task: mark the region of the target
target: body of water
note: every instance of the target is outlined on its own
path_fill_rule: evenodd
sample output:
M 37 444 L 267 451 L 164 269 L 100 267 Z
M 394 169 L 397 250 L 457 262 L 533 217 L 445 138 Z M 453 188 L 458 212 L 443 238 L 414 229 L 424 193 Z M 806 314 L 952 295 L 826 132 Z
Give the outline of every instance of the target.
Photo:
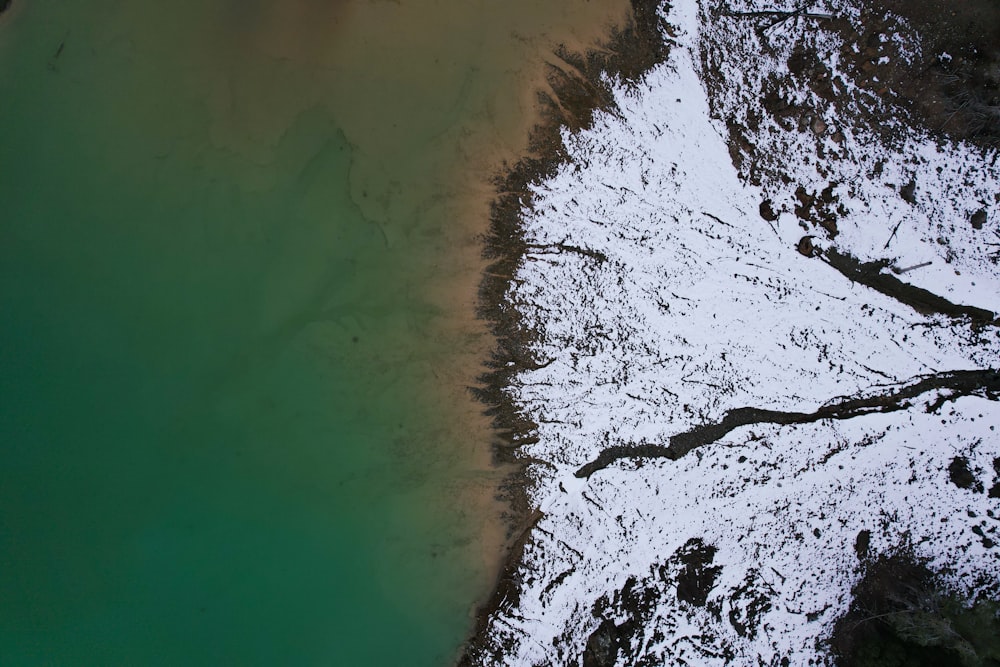
M 537 82 L 556 44 L 587 45 L 624 14 L 623 3 L 561 2 L 268 0 L 91 1 L 17 0 L 0 20 L 0 663 L 7 665 L 448 665 L 471 626 L 470 610 L 492 585 L 503 527 L 493 493 L 502 473 L 489 466 L 490 431 L 468 393 L 491 341 L 472 312 L 481 264 L 477 235 L 485 231 L 490 174 L 524 147 Z

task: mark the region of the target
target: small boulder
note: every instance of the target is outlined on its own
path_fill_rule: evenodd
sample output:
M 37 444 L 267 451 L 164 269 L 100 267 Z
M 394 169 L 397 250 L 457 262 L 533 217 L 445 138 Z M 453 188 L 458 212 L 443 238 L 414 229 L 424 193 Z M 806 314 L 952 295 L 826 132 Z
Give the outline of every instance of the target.
M 900 188 L 900 195 L 902 199 L 911 205 L 915 203 L 915 195 L 916 185 L 915 180 L 911 180 L 910 182 Z
M 981 230 L 987 221 L 987 214 L 985 209 L 980 209 L 970 216 L 970 222 L 973 228 L 977 230 Z
M 583 667 L 613 667 L 617 661 L 619 650 L 619 644 L 618 629 L 612 620 L 605 620 L 589 637 L 583 655 Z
M 953 458 L 948 468 L 950 480 L 956 487 L 977 492 L 983 492 L 982 484 L 976 478 L 970 467 L 970 463 L 967 457 L 962 456 L 958 456 Z
M 770 199 L 766 199 L 759 205 L 759 215 L 765 220 L 769 222 L 773 222 L 777 220 L 779 216 L 773 209 L 773 205 Z
M 864 560 L 868 555 L 870 546 L 871 532 L 868 530 L 861 530 L 857 535 L 854 548 L 857 556 L 859 560 Z
M 804 256 L 810 258 L 818 256 L 820 254 L 820 250 L 816 246 L 813 241 L 815 237 L 811 235 L 805 235 L 799 241 L 796 247 L 798 252 Z

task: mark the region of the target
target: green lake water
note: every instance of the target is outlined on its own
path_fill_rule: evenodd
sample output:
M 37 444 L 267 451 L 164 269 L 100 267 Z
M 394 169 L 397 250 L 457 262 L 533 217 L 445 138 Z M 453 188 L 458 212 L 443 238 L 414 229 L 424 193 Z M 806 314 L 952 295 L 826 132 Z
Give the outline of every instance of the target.
M 523 67 L 562 26 L 596 21 L 589 3 L 425 3 L 220 0 L 157 2 L 19 0 L 0 21 L 0 665 L 447 665 L 471 626 L 470 609 L 487 592 L 494 575 L 480 553 L 486 523 L 499 521 L 464 499 L 491 488 L 500 475 L 483 463 L 486 433 L 463 427 L 463 415 L 477 410 L 455 385 L 475 381 L 452 366 L 485 345 L 476 327 L 454 327 L 470 307 L 431 296 L 476 268 L 469 224 L 458 220 L 476 151 L 511 148 L 523 115 Z

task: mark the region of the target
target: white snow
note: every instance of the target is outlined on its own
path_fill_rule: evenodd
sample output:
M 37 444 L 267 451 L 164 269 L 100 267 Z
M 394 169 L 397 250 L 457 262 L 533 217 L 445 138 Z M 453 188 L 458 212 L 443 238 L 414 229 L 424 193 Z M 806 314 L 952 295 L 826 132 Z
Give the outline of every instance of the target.
M 897 146 L 886 146 L 872 129 L 831 113 L 827 122 L 845 135 L 839 144 L 804 132 L 779 132 L 764 119 L 755 138 L 792 181 L 754 186 L 741 179 L 730 158 L 725 125 L 714 119 L 700 74 L 702 39 L 720 45 L 719 66 L 743 66 L 716 108 L 734 112 L 780 62 L 741 53 L 699 22 L 708 20 L 692 3 L 677 2 L 667 18 L 676 29 L 678 45 L 637 91 L 617 90 L 617 113 L 599 114 L 592 129 L 563 136 L 570 158 L 553 178 L 537 186 L 525 222 L 529 242 L 540 249 L 527 256 L 507 297 L 542 334 L 535 353 L 548 366 L 520 373 L 509 392 L 537 426 L 538 443 L 523 449 L 532 458 L 533 502 L 545 513 L 523 554 L 519 603 L 503 605 L 490 619 L 489 638 L 510 665 L 579 664 L 588 637 L 605 618 L 624 623 L 629 611 L 617 602 L 627 584 L 656 598 L 630 651 L 650 664 L 807 664 L 828 664 L 823 645 L 862 571 L 853 545 L 860 530 L 869 530 L 875 555 L 910 545 L 965 595 L 975 595 L 986 582 L 1000 582 L 1000 548 L 987 548 L 973 526 L 1000 543 L 1000 500 L 952 485 L 946 468 L 954 456 L 966 456 L 986 489 L 993 483 L 993 460 L 1000 456 L 1000 410 L 995 402 L 968 396 L 927 413 L 933 393 L 904 411 L 797 426 L 758 425 L 740 428 L 678 460 L 619 461 L 583 480 L 573 474 L 608 446 L 659 442 L 741 406 L 810 412 L 835 398 L 884 388 L 931 372 L 1000 367 L 997 327 L 975 330 L 967 323 L 929 316 L 846 279 L 818 258 L 806 258 L 794 248 L 804 231 L 790 211 L 768 224 L 757 212 L 762 199 L 790 202 L 797 184 L 817 193 L 832 182 L 844 208 L 833 245 L 864 260 L 889 258 L 900 268 L 932 261 L 904 278 L 951 300 L 1000 312 L 1000 273 L 967 215 L 984 206 L 992 222 L 1000 216 L 994 193 L 1000 192 L 996 157 L 962 144 L 940 144 L 910 129 Z M 694 537 L 713 547 L 720 572 L 704 608 L 677 600 L 678 550 Z M 772 37 L 774 50 L 792 49 L 794 25 Z M 911 180 L 917 184 L 914 205 L 902 201 L 897 189 Z M 604 254 L 604 262 L 582 253 L 549 250 L 558 243 Z M 746 621 L 756 600 L 761 612 L 744 633 L 731 619 Z M 817 48 L 840 52 L 833 36 L 818 35 Z

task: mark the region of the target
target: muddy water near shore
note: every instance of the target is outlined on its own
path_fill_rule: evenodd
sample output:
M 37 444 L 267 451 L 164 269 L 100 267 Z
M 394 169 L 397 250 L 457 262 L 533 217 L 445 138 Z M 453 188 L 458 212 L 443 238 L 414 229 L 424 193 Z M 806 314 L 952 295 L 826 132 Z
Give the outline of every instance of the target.
M 470 610 L 492 587 L 506 529 L 493 496 L 504 472 L 489 465 L 492 433 L 469 393 L 493 342 L 474 312 L 493 173 L 525 149 L 537 94 L 556 45 L 591 46 L 626 13 L 625 2 L 352 2 L 297 0 L 139 2 L 24 0 L 0 17 L 0 442 L 0 651 L 4 664 L 277 664 L 438 665 L 450 663 L 471 625 Z

